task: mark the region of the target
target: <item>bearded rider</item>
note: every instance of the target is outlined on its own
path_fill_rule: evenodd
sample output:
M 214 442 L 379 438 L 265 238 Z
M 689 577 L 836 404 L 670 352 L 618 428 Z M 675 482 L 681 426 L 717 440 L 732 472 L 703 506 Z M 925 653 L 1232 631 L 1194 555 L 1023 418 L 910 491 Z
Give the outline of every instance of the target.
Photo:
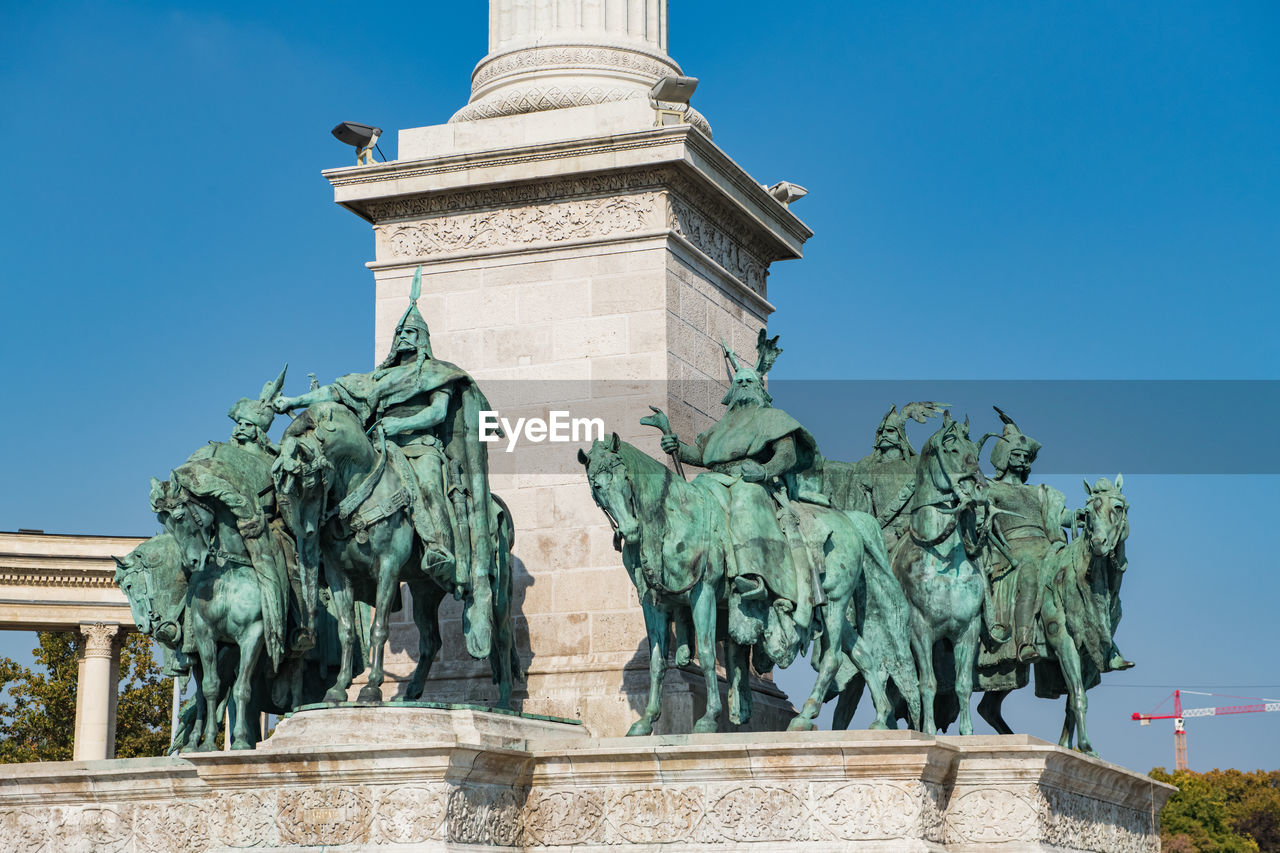
M 468 650 L 474 657 L 488 657 L 493 622 L 491 577 L 496 568 L 496 535 L 488 477 L 487 446 L 479 441 L 479 413 L 491 408 L 471 377 L 458 366 L 433 358 L 427 325 L 417 307 L 422 275 L 419 267 L 413 280 L 410 305 L 395 329 L 391 351 L 377 369 L 369 373 L 351 374 L 297 397 L 277 397 L 273 407 L 279 412 L 325 402 L 340 402 L 353 410 L 376 438 L 379 433 L 398 447 L 407 464 L 401 474 L 410 488 L 413 525 L 423 545 L 423 570 L 436 577 L 443 575 L 452 583 L 456 597 L 463 598 Z
M 993 549 L 989 566 L 995 611 L 1001 625 L 1012 626 L 1012 641 L 981 650 L 978 664 L 980 672 L 999 670 L 1025 684 L 1025 666 L 1017 676 L 1011 674 L 1010 664 L 1023 665 L 1040 659 L 1036 643 L 1036 621 L 1042 601 L 1041 569 L 1048 555 L 1067 544 L 1063 529 L 1074 517 L 1066 511 L 1064 494 L 1045 485 L 1028 485 L 1027 480 L 1042 444 L 1020 431 L 1015 422 L 997 407 L 1004 426 L 991 452 L 990 458 L 996 477 L 988 481 L 987 495 L 992 506 L 999 510 L 993 517 L 993 534 L 1006 548 Z
M 660 440 L 663 451 L 677 454 L 681 461 L 710 469 L 696 478 L 694 484 L 709 489 L 728 510 L 731 551 L 727 573 L 732 585 L 730 595 L 745 601 L 760 601 L 774 595 L 768 622 L 781 630 L 767 633 L 770 657 L 784 667 L 798 648 L 797 630 L 806 632 L 822 589 L 800 537 L 797 519 L 789 504 L 794 500 L 826 505 L 821 495 L 804 493 L 797 474 L 810 468 L 817 453 L 816 441 L 801 424 L 785 412 L 771 406 L 772 398 L 764 388 L 763 379 L 781 351 L 761 330 L 758 340 L 758 362 L 754 368 L 739 365 L 735 354 L 725 346 L 725 353 L 733 369 L 730 387 L 721 403 L 728 407 L 721 419 L 690 446 L 669 433 Z M 755 637 L 739 637 L 739 642 L 756 642 Z

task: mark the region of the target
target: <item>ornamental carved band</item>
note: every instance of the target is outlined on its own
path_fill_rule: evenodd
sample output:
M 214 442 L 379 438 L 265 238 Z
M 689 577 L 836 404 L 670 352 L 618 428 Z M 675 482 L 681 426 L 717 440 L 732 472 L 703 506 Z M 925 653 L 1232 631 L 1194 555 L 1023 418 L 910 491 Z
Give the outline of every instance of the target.
M 1159 834 L 1150 814 L 1049 787 L 971 789 L 948 799 L 940 786 L 912 780 L 897 782 L 707 784 L 656 788 L 631 787 L 534 788 L 418 782 L 394 786 L 344 785 L 219 793 L 208 800 L 20 807 L 0 811 L 0 849 L 130 851 L 141 853 L 334 845 L 400 849 L 405 845 L 448 844 L 459 849 L 596 849 L 673 844 L 672 849 L 775 849 L 778 844 L 808 843 L 818 849 L 864 843 L 877 845 L 910 840 L 970 849 L 975 845 L 1037 845 L 1095 853 L 1155 853 Z
M 664 76 L 682 74 L 678 65 L 670 59 L 625 48 L 597 46 L 564 46 L 552 47 L 526 48 L 501 55 L 478 66 L 472 78 L 472 91 L 477 92 L 488 83 L 506 77 L 536 71 L 586 68 L 611 71 L 620 71 L 656 81 Z
M 99 623 L 88 625 L 80 625 L 80 632 L 84 639 L 83 649 L 85 657 L 104 658 L 111 658 L 116 647 L 116 641 L 120 630 L 119 625 Z
M 377 226 L 375 230 L 381 256 L 391 258 L 423 258 L 456 253 L 529 247 L 538 244 L 631 234 L 660 227 L 654 214 L 657 204 L 656 193 L 643 193 L 638 195 L 568 201 L 447 216 L 414 223 Z

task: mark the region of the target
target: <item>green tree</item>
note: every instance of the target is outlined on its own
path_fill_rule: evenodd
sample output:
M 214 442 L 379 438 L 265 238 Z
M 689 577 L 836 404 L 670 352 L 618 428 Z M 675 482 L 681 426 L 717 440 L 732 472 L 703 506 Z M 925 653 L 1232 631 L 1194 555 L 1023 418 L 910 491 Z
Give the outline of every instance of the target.
M 1180 790 L 1172 796 L 1161 815 L 1163 849 L 1169 853 L 1280 853 L 1280 771 L 1256 771 L 1247 773 L 1232 769 L 1199 773 L 1180 771 L 1170 774 L 1162 768 L 1155 768 L 1150 775 L 1155 779 L 1177 785 Z
M 34 667 L 28 668 L 8 658 L 0 658 L 0 763 L 71 760 L 73 751 L 78 666 L 75 634 L 40 631 L 37 648 L 33 649 Z M 130 633 L 121 650 L 121 683 L 117 709 L 116 757 L 134 757 L 163 755 L 168 744 L 169 714 L 172 680 L 162 678 L 152 654 L 150 638 Z

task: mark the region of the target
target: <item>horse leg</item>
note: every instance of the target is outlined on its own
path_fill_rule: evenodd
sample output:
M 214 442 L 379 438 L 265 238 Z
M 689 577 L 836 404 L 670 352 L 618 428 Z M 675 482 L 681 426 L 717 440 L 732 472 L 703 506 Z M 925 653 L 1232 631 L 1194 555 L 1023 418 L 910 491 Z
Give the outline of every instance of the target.
M 405 561 L 393 553 L 393 548 L 388 547 L 380 553 L 377 559 L 377 585 L 375 595 L 375 610 L 370 631 L 370 666 L 366 685 L 359 692 L 358 699 L 362 702 L 382 702 L 382 685 L 385 677 L 384 668 L 384 657 L 386 644 L 389 637 L 389 618 L 391 605 L 399 583 L 399 570 Z
M 848 684 L 838 697 L 833 717 L 833 730 L 847 730 L 859 705 L 864 688 L 868 684 L 867 680 L 861 671 L 853 676 Z
M 646 625 L 650 650 L 650 683 L 646 707 L 640 719 L 629 728 L 626 736 L 642 736 L 652 734 L 653 723 L 659 719 L 661 712 L 661 691 L 667 665 L 669 623 L 668 612 L 660 609 L 647 601 L 647 595 L 642 604 L 642 609 Z
M 729 683 L 728 695 L 729 699 L 729 718 L 731 723 L 740 726 L 749 722 L 752 714 L 752 698 L 750 682 L 749 657 L 749 647 L 743 647 L 728 637 L 725 641 L 727 674 Z
M 332 686 L 326 692 L 324 702 L 329 703 L 338 703 L 346 701 L 348 689 L 353 679 L 354 657 L 356 642 L 355 612 L 353 591 L 345 574 L 338 567 L 334 558 L 327 555 L 324 563 L 326 582 L 330 588 L 339 634 L 341 651 L 339 671 Z
M 980 716 L 999 734 L 1006 735 L 1014 733 L 1002 716 L 1001 710 L 1002 704 L 1010 691 L 986 691 L 979 703 L 977 709 Z
M 846 691 L 846 695 L 850 688 L 856 690 L 841 728 L 847 728 L 858 705 L 864 683 L 871 692 L 876 718 L 869 728 L 873 730 L 888 730 L 897 728 L 896 706 L 888 695 L 886 679 L 874 659 L 868 656 L 865 642 L 860 636 L 849 650 L 849 655 L 858 670 L 858 675 L 853 679 Z M 918 709 L 910 709 L 913 725 L 918 722 Z M 837 707 L 837 716 L 840 712 L 838 706 L 846 700 L 843 693 Z
M 264 633 L 265 627 L 260 618 L 250 626 L 239 642 L 240 657 L 237 676 L 232 689 L 236 716 L 232 740 L 232 750 L 252 749 L 257 739 L 250 737 L 250 702 L 252 691 L 252 683 L 257 664 L 265 645 Z M 253 726 L 257 726 L 256 715 L 253 715 Z
M 921 707 L 923 722 L 922 729 L 924 733 L 932 735 L 937 733 L 934 711 L 937 688 L 937 682 L 933 664 L 933 638 L 916 610 L 912 608 L 910 618 L 910 643 L 917 667 Z
M 500 568 L 493 590 L 494 611 L 493 626 L 493 646 L 491 653 L 494 675 L 499 691 L 497 707 L 505 709 L 513 709 L 512 702 L 513 685 L 520 666 L 516 652 L 511 615 L 512 588 L 510 558 L 509 553 L 498 553 L 497 560 Z
M 704 580 L 696 585 L 690 593 L 698 661 L 704 676 L 706 687 L 706 712 L 694 725 L 693 733 L 713 733 L 717 731 L 719 718 L 722 709 L 716 670 L 716 645 L 717 603 L 714 588 Z
M 787 731 L 810 731 L 816 728 L 814 721 L 820 711 L 847 647 L 846 632 L 850 630 L 845 614 L 848 602 L 846 597 L 832 596 L 829 590 L 827 604 L 824 608 L 824 634 L 823 649 L 817 678 L 809 696 L 798 714 L 788 725 Z M 829 576 L 837 573 L 829 571 Z
M 1073 699 L 1068 691 L 1064 705 L 1064 721 L 1062 730 L 1059 741 L 1059 745 L 1070 750 L 1075 729 L 1073 709 Z
M 1076 730 L 1076 749 L 1093 757 L 1098 757 L 1089 740 L 1086 727 L 1087 698 L 1082 671 L 1082 661 L 1078 650 L 1072 640 L 1068 639 L 1054 644 L 1054 652 L 1068 687 L 1069 720 L 1073 723 Z M 1067 632 L 1059 632 L 1060 636 Z
M 221 715 L 219 711 L 219 695 L 221 691 L 221 682 L 218 670 L 218 650 L 216 640 L 204 631 L 197 631 L 195 640 L 201 663 L 202 675 L 200 685 L 200 691 L 204 702 L 205 712 L 203 734 L 195 751 L 217 751 L 217 730 Z
M 959 705 L 959 734 L 964 735 L 973 735 L 973 726 L 971 712 L 971 697 L 982 621 L 978 612 L 954 645 L 956 699 Z
M 408 582 L 412 599 L 412 614 L 419 636 L 418 662 L 406 686 L 405 699 L 415 701 L 421 698 L 433 663 L 442 646 L 442 639 L 439 628 L 438 609 L 446 591 L 433 583 L 417 580 Z

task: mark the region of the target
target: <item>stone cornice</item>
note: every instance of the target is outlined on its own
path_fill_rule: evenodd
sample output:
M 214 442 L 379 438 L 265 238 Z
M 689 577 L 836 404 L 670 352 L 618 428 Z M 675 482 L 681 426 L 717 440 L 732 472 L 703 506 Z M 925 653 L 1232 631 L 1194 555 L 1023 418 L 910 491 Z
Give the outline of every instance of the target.
M 798 257 L 803 244 L 813 232 L 771 196 L 703 134 L 688 124 L 605 136 L 480 151 L 465 151 L 417 161 L 399 161 L 324 171 L 335 190 L 336 201 L 369 221 L 377 223 L 374 205 L 402 199 L 477 190 L 521 183 L 536 183 L 569 177 L 563 168 L 556 170 L 555 161 L 571 161 L 582 170 L 571 176 L 578 179 L 592 172 L 650 169 L 664 165 L 673 165 L 712 194 L 761 232 L 758 237 L 773 245 L 769 261 Z M 590 168 L 591 160 L 599 160 L 600 168 Z
M 6 561 L 0 564 L 0 586 L 108 589 L 114 587 L 114 564 L 109 568 L 94 566 L 87 566 L 83 568 L 61 568 L 36 565 L 32 566 L 12 564 Z

